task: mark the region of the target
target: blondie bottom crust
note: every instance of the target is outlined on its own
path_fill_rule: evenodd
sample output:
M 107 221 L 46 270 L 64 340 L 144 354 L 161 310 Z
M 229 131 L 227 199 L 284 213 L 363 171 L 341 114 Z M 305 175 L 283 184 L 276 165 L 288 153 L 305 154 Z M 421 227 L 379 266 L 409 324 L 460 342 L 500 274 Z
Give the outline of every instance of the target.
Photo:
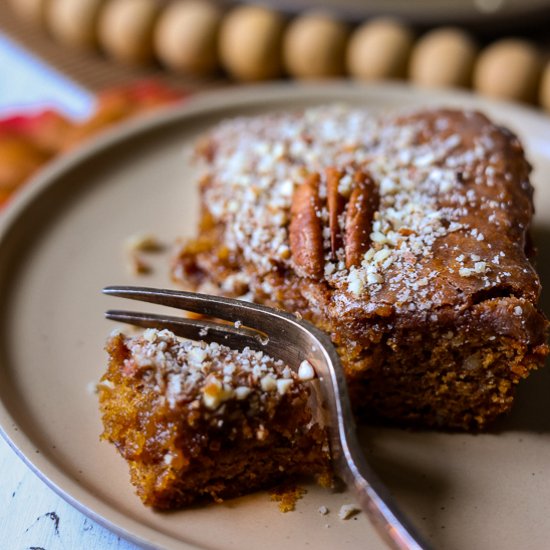
M 129 464 L 132 483 L 145 504 L 161 509 L 173 509 L 206 499 L 220 500 L 269 486 L 298 474 L 317 477 L 320 483 L 330 483 L 330 458 L 325 429 L 313 418 L 310 402 L 310 380 L 314 375 L 312 367 L 305 363 L 297 374 L 281 362 L 252 350 L 235 351 L 224 346 L 179 340 L 169 331 L 146 330 L 143 336 L 129 337 L 116 333 L 108 340 L 109 366 L 98 386 L 104 431 L 102 437 L 114 444 Z
M 330 333 L 343 362 L 356 410 L 397 423 L 460 429 L 479 429 L 511 408 L 517 383 L 543 364 L 548 352 L 546 341 L 547 320 L 537 306 L 541 284 L 533 267 L 529 231 L 533 210 L 530 168 L 518 139 L 477 112 L 442 109 L 376 117 L 364 110 L 319 106 L 301 113 L 279 114 L 227 121 L 218 126 L 197 145 L 197 154 L 205 166 L 200 186 L 202 209 L 198 238 L 183 245 L 174 263 L 174 278 L 189 287 L 228 294 L 296 312 Z

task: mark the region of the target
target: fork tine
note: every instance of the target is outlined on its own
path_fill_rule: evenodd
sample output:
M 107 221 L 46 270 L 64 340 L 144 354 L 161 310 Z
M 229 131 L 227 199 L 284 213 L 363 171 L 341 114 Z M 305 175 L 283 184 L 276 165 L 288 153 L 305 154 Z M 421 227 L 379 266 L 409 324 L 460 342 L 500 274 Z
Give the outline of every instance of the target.
M 239 300 L 190 292 L 142 287 L 116 286 L 109 286 L 103 289 L 103 293 L 112 296 L 136 300 L 171 307 L 198 313 L 232 322 L 239 321 L 248 326 L 258 326 L 258 310 L 265 310 L 272 318 L 274 310 Z
M 178 336 L 194 340 L 206 340 L 215 342 L 239 349 L 247 347 L 257 350 L 265 351 L 265 347 L 269 340 L 264 333 L 244 327 L 238 327 L 203 320 L 191 319 L 163 315 L 117 310 L 110 310 L 105 313 L 105 317 L 111 320 L 139 326 L 143 328 L 168 329 Z
M 310 339 L 316 339 L 319 343 L 321 348 L 330 349 L 332 345 L 328 336 L 316 328 L 298 319 L 292 314 L 257 304 L 233 299 L 182 291 L 128 286 L 110 286 L 103 289 L 103 293 L 112 296 L 137 300 L 199 313 L 216 318 L 239 323 L 263 333 L 265 339 L 270 341 L 267 345 L 260 348 L 255 343 L 255 348 L 272 354 L 290 364 L 299 364 L 304 358 L 304 349 L 311 346 Z M 241 342 L 235 342 L 240 346 Z

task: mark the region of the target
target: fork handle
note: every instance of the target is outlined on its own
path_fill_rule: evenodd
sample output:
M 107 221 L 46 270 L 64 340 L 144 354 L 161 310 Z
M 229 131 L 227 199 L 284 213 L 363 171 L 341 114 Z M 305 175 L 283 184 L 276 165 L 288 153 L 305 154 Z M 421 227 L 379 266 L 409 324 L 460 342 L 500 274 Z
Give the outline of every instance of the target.
M 415 528 L 398 509 L 387 489 L 372 471 L 364 457 L 363 452 L 360 448 L 355 435 L 347 433 L 348 437 L 344 437 L 345 441 L 341 441 L 343 453 L 339 459 L 341 463 L 340 471 L 348 487 L 353 488 L 361 507 L 389 547 L 395 550 L 430 550 L 431 546 L 425 541 Z

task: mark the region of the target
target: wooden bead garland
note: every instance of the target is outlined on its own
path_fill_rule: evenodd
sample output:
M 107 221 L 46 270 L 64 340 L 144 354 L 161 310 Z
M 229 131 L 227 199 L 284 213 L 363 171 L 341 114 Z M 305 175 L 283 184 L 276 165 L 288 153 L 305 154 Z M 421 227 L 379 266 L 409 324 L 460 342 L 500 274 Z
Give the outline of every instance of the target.
M 197 76 L 207 76 L 215 72 L 219 66 L 218 45 L 219 28 L 222 18 L 222 12 L 218 7 L 209 1 L 201 0 L 189 0 L 181 2 L 172 2 L 162 13 L 155 28 L 154 39 L 155 50 L 161 62 L 175 72 Z
M 482 51 L 478 59 L 474 75 L 474 88 L 484 95 L 503 99 L 530 102 L 535 102 L 542 69 L 542 64 L 539 52 L 530 42 L 517 39 L 504 39 L 492 44 Z
M 237 80 L 248 81 L 274 79 L 282 74 L 282 61 L 281 50 L 284 26 L 284 18 L 277 12 L 257 6 L 250 5 L 236 7 L 227 14 L 221 26 L 219 42 L 220 46 L 220 55 L 224 68 Z
M 358 27 L 352 34 L 347 51 L 347 69 L 353 77 L 364 80 L 377 80 L 403 78 L 406 76 L 408 63 L 414 40 L 414 34 L 407 26 L 396 20 L 385 18 L 376 18 Z
M 97 44 L 97 17 L 105 0 L 48 0 L 46 7 L 46 16 L 47 26 L 52 35 L 64 45 L 91 49 Z
M 310 12 L 297 17 L 291 22 L 286 32 L 283 43 L 283 53 L 285 68 L 291 76 L 298 78 L 323 78 L 340 76 L 345 73 L 345 51 L 349 32 L 346 25 L 324 14 L 316 12 Z
M 525 40 L 505 39 L 486 46 L 478 56 L 476 43 L 461 29 L 441 28 L 427 33 L 414 44 L 414 33 L 404 24 L 388 18 L 373 18 L 349 32 L 348 26 L 327 14 L 312 12 L 302 14 L 289 21 L 276 11 L 254 5 L 240 5 L 224 13 L 221 8 L 204 0 L 9 0 L 14 12 L 29 23 L 46 26 L 54 37 L 65 45 L 83 47 L 99 46 L 107 55 L 118 61 L 135 65 L 159 61 L 173 72 L 200 77 L 212 76 L 221 68 L 235 80 L 246 81 L 280 78 L 285 72 L 296 78 L 328 78 L 349 74 L 356 79 L 377 80 L 409 77 L 415 84 L 436 87 L 463 86 L 473 85 L 473 89 L 484 95 L 518 101 L 537 102 L 550 112 L 550 61 L 544 68 L 542 57 L 534 45 Z
M 37 25 L 45 25 L 46 17 L 46 10 L 49 0 L 9 0 L 11 7 L 16 14 L 24 20 Z
M 419 40 L 414 49 L 410 63 L 409 76 L 412 82 L 421 86 L 432 87 L 467 87 L 471 82 L 471 78 L 477 51 L 477 46 L 471 37 L 465 32 L 459 29 L 449 27 L 432 30 Z
M 154 25 L 159 10 L 159 6 L 156 0 L 108 0 L 101 11 L 98 23 L 98 34 L 100 46 L 115 60 L 133 65 L 144 65 L 153 61 L 154 55 L 152 40 Z

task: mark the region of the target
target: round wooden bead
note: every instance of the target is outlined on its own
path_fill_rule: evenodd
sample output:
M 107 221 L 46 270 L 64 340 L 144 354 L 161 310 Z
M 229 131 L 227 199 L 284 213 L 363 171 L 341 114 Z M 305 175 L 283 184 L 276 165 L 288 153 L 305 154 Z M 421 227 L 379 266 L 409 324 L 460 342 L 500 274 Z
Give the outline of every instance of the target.
M 91 48 L 95 46 L 97 41 L 97 35 L 96 31 L 98 15 L 104 0 L 79 0 L 75 2 L 74 0 L 49 0 L 46 15 L 48 28 L 51 33 L 59 42 L 68 46 L 73 46 L 81 48 Z
M 160 61 L 174 71 L 203 76 L 213 73 L 218 65 L 218 35 L 221 18 L 221 10 L 210 2 L 202 0 L 176 1 L 167 7 L 160 17 L 155 28 L 154 39 L 155 50 Z
M 411 55 L 409 75 L 412 82 L 419 85 L 429 87 L 442 87 L 465 86 L 470 85 L 477 52 L 477 46 L 471 37 L 465 32 L 459 29 L 449 27 L 439 29 L 429 32 L 419 40 Z
M 153 60 L 153 49 L 152 38 L 154 25 L 158 12 L 158 3 L 154 0 L 109 0 L 102 10 L 99 16 L 98 34 L 100 44 L 108 55 L 115 60 L 135 65 L 145 64 Z
M 283 45 L 283 54 L 285 67 L 289 74 L 297 78 L 313 78 L 334 77 L 344 74 L 345 68 L 345 53 L 349 34 L 348 27 L 344 24 L 324 14 L 316 12 L 303 14 L 292 21 L 289 26 L 285 35 Z
M 284 27 L 284 18 L 279 14 L 264 7 L 243 5 L 235 8 L 225 16 L 221 26 L 219 40 L 219 52 L 223 67 L 236 79 L 246 81 L 262 80 L 279 77 L 282 71 L 281 46 Z
M 543 71 L 539 93 L 539 100 L 544 109 L 550 112 L 550 60 L 546 65 Z
M 480 55 L 474 71 L 474 86 L 477 91 L 488 96 L 506 99 L 531 102 L 535 100 L 542 68 L 541 58 L 536 48 L 529 42 L 518 39 L 505 39 L 494 43 L 486 48 Z
M 46 16 L 46 10 L 49 0 L 10 0 L 11 7 L 18 16 L 31 23 L 40 25 L 45 24 Z
M 375 80 L 401 78 L 406 76 L 408 61 L 414 38 L 412 31 L 405 25 L 396 20 L 388 18 L 378 18 L 369 21 L 355 30 L 351 37 L 347 51 L 347 68 L 351 75 L 357 78 L 367 80 Z

